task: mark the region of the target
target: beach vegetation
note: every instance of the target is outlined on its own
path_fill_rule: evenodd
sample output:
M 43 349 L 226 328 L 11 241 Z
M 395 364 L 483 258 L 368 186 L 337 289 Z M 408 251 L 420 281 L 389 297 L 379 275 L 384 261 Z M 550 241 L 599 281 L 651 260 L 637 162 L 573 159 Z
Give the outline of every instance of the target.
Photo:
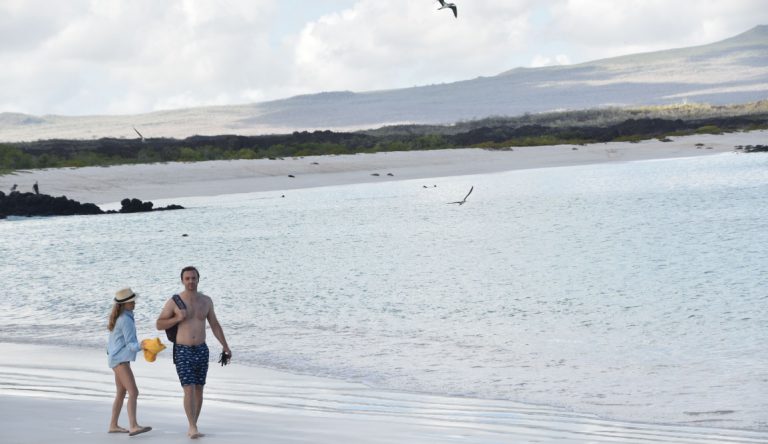
M 445 125 L 396 125 L 356 132 L 308 131 L 257 136 L 222 135 L 218 136 L 195 136 L 184 139 L 158 138 L 143 139 L 46 140 L 0 144 L 0 175 L 22 169 L 65 167 L 100 166 L 178 161 L 185 162 L 244 159 L 278 159 L 295 157 L 400 151 L 429 150 L 474 147 L 489 149 L 508 149 L 521 146 L 572 145 L 614 141 L 633 142 L 655 139 L 666 141 L 678 136 L 768 129 L 768 100 L 745 104 L 724 106 L 692 103 L 628 108 L 607 108 L 534 114 L 528 113 L 518 116 L 497 116 Z
M 645 139 L 640 135 L 623 135 L 621 136 L 617 136 L 614 140 L 614 141 L 619 142 L 623 142 L 638 143 Z
M 204 154 L 200 151 L 189 147 L 181 147 L 179 150 L 179 155 L 177 160 L 183 162 L 192 162 L 201 161 L 205 160 Z
M 156 150 L 149 149 L 145 148 L 138 151 L 136 159 L 138 163 L 153 163 L 160 162 L 164 160 L 162 157 L 161 153 Z
M 0 145 L 0 174 L 4 174 L 14 170 L 34 168 L 35 166 L 35 157 L 25 152 L 18 148 L 8 145 Z
M 489 141 L 473 144 L 472 147 L 480 148 L 499 149 L 512 147 L 533 146 L 538 146 L 561 145 L 567 144 L 572 145 L 578 145 L 592 142 L 589 140 L 577 138 L 563 138 L 551 135 L 543 135 L 541 136 L 526 136 L 508 139 L 498 142 Z
M 695 132 L 697 134 L 722 134 L 724 130 L 720 129 L 717 125 L 705 125 L 696 129 Z
M 378 143 L 369 151 L 371 152 L 383 152 L 406 151 L 411 151 L 411 145 L 404 142 L 400 140 L 391 140 Z
M 259 157 L 257 152 L 252 149 L 248 148 L 242 148 L 238 150 L 226 152 L 226 157 L 228 160 L 243 159 L 255 159 Z

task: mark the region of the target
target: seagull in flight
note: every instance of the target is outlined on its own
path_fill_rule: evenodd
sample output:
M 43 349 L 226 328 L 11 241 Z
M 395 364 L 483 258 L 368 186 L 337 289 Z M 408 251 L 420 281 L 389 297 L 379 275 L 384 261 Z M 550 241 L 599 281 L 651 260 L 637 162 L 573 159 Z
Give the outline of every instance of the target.
M 452 202 L 447 203 L 450 204 L 455 204 L 462 205 L 467 202 L 466 201 L 469 196 L 472 192 L 474 187 L 472 186 L 466 196 L 460 201 Z
M 133 128 L 136 133 L 137 133 L 140 138 L 142 142 L 146 142 L 146 141 L 143 135 L 134 127 Z
M 453 3 L 447 3 L 443 0 L 439 0 L 441 6 L 438 10 L 449 8 L 453 11 L 455 17 L 457 18 L 457 6 Z

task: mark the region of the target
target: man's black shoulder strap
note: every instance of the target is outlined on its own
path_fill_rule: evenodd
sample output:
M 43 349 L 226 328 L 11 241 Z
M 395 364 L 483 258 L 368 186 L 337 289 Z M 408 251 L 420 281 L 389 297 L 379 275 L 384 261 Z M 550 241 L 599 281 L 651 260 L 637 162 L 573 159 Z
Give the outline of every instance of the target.
M 166 332 L 169 339 L 173 344 L 173 363 L 176 364 L 176 335 L 178 327 L 178 323 L 169 328 Z M 183 310 L 186 309 L 186 305 L 178 294 L 174 294 L 172 297 L 173 300 L 179 308 Z
M 184 309 L 186 309 L 186 305 L 185 304 L 178 294 L 174 294 L 172 298 L 178 307 L 183 310 Z

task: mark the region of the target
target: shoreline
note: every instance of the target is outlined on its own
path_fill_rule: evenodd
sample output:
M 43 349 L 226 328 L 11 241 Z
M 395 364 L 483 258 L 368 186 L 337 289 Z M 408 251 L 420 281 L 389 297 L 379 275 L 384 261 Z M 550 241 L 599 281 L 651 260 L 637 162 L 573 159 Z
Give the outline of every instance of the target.
M 225 367 L 211 364 L 200 426 L 207 439 L 222 442 L 244 444 L 255 439 L 272 443 L 335 443 L 339 442 L 380 443 L 403 442 L 442 443 L 465 442 L 483 444 L 527 441 L 577 443 L 584 442 L 637 442 L 652 434 L 657 442 L 738 443 L 766 442 L 767 432 L 675 425 L 648 424 L 607 420 L 558 408 L 504 401 L 380 390 L 359 384 L 235 364 Z M 0 411 L 7 425 L 0 429 L 2 442 L 35 443 L 55 440 L 65 443 L 103 442 L 115 436 L 106 433 L 114 387 L 111 374 L 103 354 L 94 349 L 0 342 L 0 353 L 15 358 L 0 365 Z M 163 443 L 188 442 L 179 386 L 168 353 L 164 351 L 153 364 L 140 357 L 132 364 L 139 388 L 138 421 L 154 428 L 140 439 Z M 125 425 L 126 415 L 123 410 L 120 423 Z
M 296 189 L 338 185 L 447 177 L 528 169 L 701 156 L 732 152 L 735 146 L 764 143 L 768 130 L 717 135 L 699 135 L 679 137 L 670 142 L 651 140 L 638 143 L 616 142 L 578 146 L 568 145 L 520 147 L 504 151 L 474 148 L 365 154 L 316 156 L 270 160 L 266 159 L 147 164 L 17 171 L 0 177 L 0 190 L 7 192 L 16 183 L 19 191 L 30 191 L 35 182 L 39 182 L 41 192 L 54 196 L 62 195 L 84 203 L 115 204 L 126 198 L 137 198 L 143 201 L 270 191 L 282 192 Z

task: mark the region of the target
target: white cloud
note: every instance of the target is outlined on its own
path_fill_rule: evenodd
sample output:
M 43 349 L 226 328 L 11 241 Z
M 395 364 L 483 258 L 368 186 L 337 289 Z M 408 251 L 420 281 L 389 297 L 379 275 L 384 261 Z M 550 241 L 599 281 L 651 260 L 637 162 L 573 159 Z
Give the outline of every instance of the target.
M 470 0 L 457 1 L 460 16 L 456 20 L 449 10 L 438 11 L 436 0 L 330 0 L 321 4 L 311 0 L 71 0 L 53 3 L 46 0 L 3 0 L 0 4 L 0 98 L 1 111 L 72 114 L 132 113 L 179 107 L 270 100 L 297 94 L 335 90 L 367 91 L 454 81 L 495 74 L 520 66 L 543 66 L 574 63 L 629 53 L 703 44 L 729 37 L 754 26 L 768 23 L 768 11 L 763 0 L 692 0 L 680 3 L 661 0 L 624 0 L 618 3 L 599 0 Z
M 437 11 L 437 3 L 428 1 L 391 0 L 387 2 L 360 1 L 348 10 L 327 16 L 305 27 L 296 43 L 295 56 L 297 81 L 321 90 L 340 89 L 365 90 L 399 87 L 458 80 L 479 75 L 495 74 L 503 70 L 511 53 L 522 48 L 528 27 L 527 10 L 532 1 L 512 1 L 502 2 L 483 0 L 459 4 L 459 20 L 455 19 L 449 10 Z
M 567 55 L 563 54 L 559 54 L 552 57 L 541 55 L 539 54 L 534 57 L 529 66 L 532 67 L 540 67 L 558 65 L 567 65 L 571 63 L 570 59 Z
M 247 101 L 254 89 L 265 88 L 286 75 L 285 63 L 268 43 L 269 21 L 275 10 L 275 1 L 231 0 L 226 1 L 186 0 L 159 2 L 144 0 L 131 1 L 102 0 L 89 2 L 84 1 L 69 9 L 56 8 L 49 14 L 43 12 L 50 2 L 28 1 L 20 11 L 18 4 L 4 3 L 0 6 L 0 17 L 14 9 L 15 17 L 51 16 L 59 14 L 33 41 L 20 46 L 23 51 L 3 51 L 0 55 L 0 65 L 11 68 L 0 71 L 0 83 L 15 86 L 0 93 L 0 101 L 14 104 L 10 110 L 40 113 L 96 113 L 109 112 L 132 113 L 185 105 L 220 104 L 224 96 L 233 102 Z

